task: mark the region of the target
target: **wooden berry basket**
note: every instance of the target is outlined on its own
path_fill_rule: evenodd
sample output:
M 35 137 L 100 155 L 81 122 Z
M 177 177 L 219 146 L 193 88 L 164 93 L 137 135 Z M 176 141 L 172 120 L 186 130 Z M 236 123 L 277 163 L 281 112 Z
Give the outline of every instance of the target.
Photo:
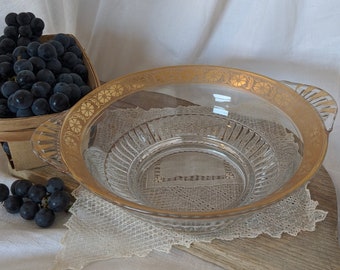
M 8 144 L 11 155 L 7 156 L 10 173 L 15 176 L 31 179 L 33 181 L 37 182 L 46 181 L 46 178 L 62 174 L 49 165 L 48 165 L 34 154 L 31 143 L 31 137 L 33 132 L 39 125 L 57 114 L 49 114 L 47 115 L 18 118 L 0 118 L 0 142 L 7 142 Z M 92 89 L 96 88 L 101 84 L 88 56 L 80 43 L 74 35 L 69 35 L 74 38 L 78 47 L 82 50 L 84 63 L 88 70 L 88 84 Z M 44 42 L 52 39 L 55 35 L 43 35 L 40 42 Z M 70 183 L 69 185 L 72 186 L 72 179 L 69 179 Z M 67 178 L 64 174 L 63 178 Z

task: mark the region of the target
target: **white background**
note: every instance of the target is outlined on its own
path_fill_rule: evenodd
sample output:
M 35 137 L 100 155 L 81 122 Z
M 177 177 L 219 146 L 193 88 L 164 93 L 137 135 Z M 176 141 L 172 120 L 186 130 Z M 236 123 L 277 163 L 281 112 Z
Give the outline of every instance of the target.
M 75 34 L 85 48 L 101 80 L 107 81 L 128 73 L 161 66 L 185 64 L 207 64 L 234 67 L 256 72 L 279 80 L 284 79 L 314 85 L 327 90 L 340 103 L 340 2 L 336 0 L 287 0 L 283 1 L 273 0 L 233 0 L 225 1 L 209 0 L 101 0 L 97 1 L 83 0 L 59 0 L 9 1 L 1 0 L 0 29 L 4 27 L 4 17 L 9 12 L 31 11 L 46 22 L 45 34 L 62 32 Z M 331 134 L 328 152 L 324 164 L 340 192 L 340 144 L 338 139 L 340 134 L 340 117 L 338 117 Z M 4 243 L 0 241 L 0 251 Z M 0 254 L 0 263 L 4 256 Z

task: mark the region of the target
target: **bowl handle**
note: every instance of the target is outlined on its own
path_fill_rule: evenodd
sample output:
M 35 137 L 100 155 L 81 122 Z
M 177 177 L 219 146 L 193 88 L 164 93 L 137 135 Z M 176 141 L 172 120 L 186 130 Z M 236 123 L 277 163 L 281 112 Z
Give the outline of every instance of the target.
M 36 155 L 44 161 L 53 166 L 58 170 L 69 175 L 71 174 L 63 162 L 61 156 L 59 146 L 59 135 L 64 118 L 66 114 L 66 111 L 56 115 L 40 125 L 32 134 L 31 140 L 33 151 Z
M 304 84 L 287 81 L 280 81 L 295 91 L 313 106 L 319 114 L 320 118 L 323 120 L 326 131 L 331 132 L 333 127 L 334 122 L 337 114 L 338 108 L 337 104 L 334 98 L 326 91 L 311 85 Z

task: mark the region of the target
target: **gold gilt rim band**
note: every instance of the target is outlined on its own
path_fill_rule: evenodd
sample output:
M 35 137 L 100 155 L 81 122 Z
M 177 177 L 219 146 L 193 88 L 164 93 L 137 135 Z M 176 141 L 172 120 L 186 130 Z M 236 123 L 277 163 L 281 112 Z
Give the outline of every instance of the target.
M 196 65 L 174 66 L 153 69 L 130 74 L 113 80 L 92 91 L 69 111 L 64 120 L 61 131 L 60 142 L 61 157 L 74 179 L 96 194 L 114 203 L 130 209 L 155 215 L 182 218 L 197 218 L 224 217 L 244 213 L 261 208 L 282 199 L 309 180 L 317 171 L 321 165 L 327 150 L 328 136 L 318 112 L 302 97 L 290 88 L 279 82 L 264 76 L 250 72 L 232 68 L 216 66 Z M 291 119 L 298 129 L 302 137 L 304 149 L 301 165 L 291 179 L 282 188 L 271 195 L 252 204 L 226 210 L 211 212 L 202 212 L 198 213 L 169 211 L 156 209 L 131 202 L 112 194 L 98 183 L 89 172 L 82 156 L 90 126 L 106 108 L 116 101 L 135 92 L 171 84 L 190 84 L 209 84 L 236 88 L 242 91 L 248 91 L 266 100 L 284 112 Z

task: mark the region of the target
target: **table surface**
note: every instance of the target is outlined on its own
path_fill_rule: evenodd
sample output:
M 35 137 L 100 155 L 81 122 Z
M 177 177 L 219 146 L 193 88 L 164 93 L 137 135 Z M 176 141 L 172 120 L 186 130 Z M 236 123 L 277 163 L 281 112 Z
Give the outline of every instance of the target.
M 329 175 L 325 169 L 321 167 L 317 174 L 312 178 L 308 186 L 312 199 L 318 201 L 319 204 L 317 208 L 328 212 L 325 220 L 316 224 L 316 230 L 312 232 L 305 231 L 300 233 L 296 236 L 291 236 L 287 234 L 283 234 L 282 238 L 273 238 L 267 235 L 261 235 L 254 239 L 236 239 L 232 241 L 215 240 L 211 243 L 194 243 L 189 249 L 181 246 L 176 246 L 176 249 L 186 252 L 224 269 L 268 269 L 272 270 L 279 269 L 306 269 L 310 270 L 329 269 L 340 269 L 340 249 L 337 237 L 337 208 L 335 188 Z M 34 173 L 33 178 L 36 178 L 41 171 L 42 175 L 49 168 L 44 168 Z M 16 172 L 19 176 L 22 174 L 27 176 L 34 171 L 28 171 L 24 172 Z
M 265 235 L 261 235 L 254 239 L 238 239 L 231 241 L 215 240 L 211 243 L 195 243 L 189 249 L 181 247 L 176 247 L 178 248 L 227 269 L 268 269 L 272 270 L 277 269 L 304 269 L 313 270 L 340 269 L 340 249 L 337 238 L 337 207 L 335 190 L 331 179 L 326 170 L 322 167 L 319 171 L 313 178 L 308 186 L 312 199 L 318 201 L 320 205 L 316 208 L 329 212 L 325 220 L 316 224 L 316 230 L 312 232 L 301 232 L 295 237 L 284 233 L 282 238 L 278 239 Z

